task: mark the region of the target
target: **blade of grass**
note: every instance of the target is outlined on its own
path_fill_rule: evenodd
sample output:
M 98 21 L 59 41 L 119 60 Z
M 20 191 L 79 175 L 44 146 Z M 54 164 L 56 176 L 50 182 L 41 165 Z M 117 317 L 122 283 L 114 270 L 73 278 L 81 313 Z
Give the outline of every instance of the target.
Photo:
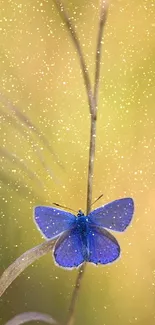
M 38 259 L 49 252 L 53 247 L 55 243 L 55 240 L 48 240 L 50 241 L 46 241 L 39 245 L 27 251 L 14 261 L 4 272 L 0 278 L 0 298 L 2 295 L 5 291 L 18 276 L 30 265 Z
M 50 315 L 46 314 L 44 314 L 36 312 L 24 312 L 26 313 L 18 314 L 18 315 L 14 317 L 6 323 L 4 324 L 7 325 L 19 325 L 32 321 L 39 321 L 44 322 L 50 324 L 58 324 Z
M 65 7 L 62 1 L 60 0 L 53 0 L 54 3 L 57 8 L 60 15 L 64 21 L 69 32 L 74 45 L 77 51 L 80 63 L 81 69 L 83 76 L 85 86 L 88 99 L 90 114 L 92 114 L 92 109 L 94 106 L 94 100 L 92 88 L 90 78 L 82 49 L 80 43 L 79 39 L 76 32 L 75 28 Z
M 35 201 L 37 197 L 41 205 L 41 201 L 44 205 L 45 201 L 45 199 L 43 199 L 43 195 L 41 196 L 40 197 L 40 193 L 37 192 L 31 188 L 28 187 L 25 183 L 18 179 L 16 179 L 9 174 L 8 176 L 8 171 L 6 174 L 5 170 L 1 170 L 3 171 L 0 171 L 0 183 L 5 185 L 17 193 L 20 197 L 25 198 L 30 198 Z
M 94 99 L 97 107 L 98 101 L 99 84 L 100 76 L 100 70 L 101 61 L 102 47 L 103 41 L 102 43 L 103 33 L 104 29 L 108 13 L 109 3 L 107 0 L 101 0 L 100 12 L 99 27 L 97 40 L 96 53 L 96 57 L 95 61 L 96 65 L 95 70 L 94 91 Z
M 57 163 L 63 168 L 62 164 L 61 164 L 57 155 L 53 150 L 47 139 L 34 124 L 34 123 L 31 122 L 30 118 L 20 111 L 19 108 L 9 101 L 4 95 L 5 94 L 0 93 L 0 100 L 5 106 L 11 112 L 18 118 L 20 122 L 24 125 L 32 132 L 38 136 L 38 137 L 42 142 L 47 149 L 52 155 Z
M 54 174 L 50 167 L 47 165 L 43 156 L 43 154 L 40 148 L 40 145 L 36 142 L 34 142 L 34 140 L 30 132 L 28 136 L 29 138 L 29 143 L 31 144 L 31 148 L 33 148 L 33 152 L 34 151 L 42 166 L 53 181 L 54 179 L 55 183 L 59 183 L 58 184 L 62 183 L 60 181 Z M 1 117 L 2 115 L 3 120 L 7 121 L 11 127 L 12 127 L 16 130 L 17 129 L 24 137 L 27 142 L 27 132 L 25 132 L 25 128 L 24 127 L 23 129 L 23 125 L 27 128 L 28 126 L 23 123 L 18 117 L 17 115 L 13 114 L 13 116 L 6 114 L 1 108 L 0 113 Z M 35 129 L 31 128 L 30 129 L 30 124 L 29 124 L 28 132 L 29 130 L 33 131 Z M 64 169 L 62 165 L 63 164 L 60 164 L 62 169 Z M 24 116 L 25 121 L 26 120 L 26 116 Z M 1 93 L 0 95 L 1 97 Z M 13 112 L 14 114 L 14 111 Z M 40 138 L 39 139 L 40 141 Z
M 21 160 L 18 156 L 14 154 L 9 152 L 9 151 L 4 148 L 0 147 L 0 156 L 5 158 L 11 162 L 17 164 L 17 166 L 19 166 L 21 170 L 22 170 L 27 174 L 30 179 L 34 179 L 37 180 L 37 181 L 42 188 L 43 186 L 43 185 L 39 179 L 36 173 L 30 170 L 26 165 L 23 160 Z

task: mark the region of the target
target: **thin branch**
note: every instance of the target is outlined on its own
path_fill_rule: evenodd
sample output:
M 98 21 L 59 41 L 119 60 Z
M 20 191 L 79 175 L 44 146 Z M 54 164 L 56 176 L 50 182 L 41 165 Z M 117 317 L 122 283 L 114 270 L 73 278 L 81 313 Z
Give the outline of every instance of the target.
M 99 23 L 99 28 L 97 41 L 96 54 L 96 58 L 95 63 L 96 61 L 95 73 L 94 90 L 94 98 L 97 108 L 98 98 L 99 85 L 100 75 L 100 70 L 101 58 L 102 42 L 103 32 L 107 17 L 109 4 L 108 1 L 109 0 L 101 0 L 100 18 Z
M 96 134 L 96 120 L 95 115 L 97 114 L 93 114 L 92 116 L 91 114 L 91 128 L 90 141 L 89 160 L 88 171 L 87 200 L 87 215 L 88 215 L 91 209 L 92 195 L 93 175 L 94 165 L 95 152 Z M 68 312 L 68 316 L 67 321 L 65 325 L 73 325 L 74 323 L 74 317 L 75 307 L 78 296 L 79 291 L 81 284 L 82 279 L 85 271 L 86 265 L 86 263 L 85 263 L 79 268 L 75 286 L 73 291 L 70 306 Z
M 96 136 L 96 119 L 95 117 L 96 113 L 95 111 L 95 116 L 94 114 L 91 118 L 91 123 L 90 138 L 89 155 L 88 173 L 87 188 L 87 215 L 88 215 L 91 209 L 92 198 L 92 194 L 93 178 L 94 164 L 95 154 Z
M 87 216 L 91 210 L 92 196 L 93 179 L 94 165 L 95 156 L 96 134 L 96 126 L 97 114 L 98 96 L 99 84 L 100 72 L 101 50 L 103 30 L 105 23 L 107 15 L 107 11 L 108 7 L 107 2 L 103 1 L 102 0 L 101 7 L 101 11 L 99 27 L 97 47 L 96 54 L 96 66 L 95 75 L 94 92 L 93 99 L 90 104 L 91 105 L 90 109 L 91 119 L 90 140 L 89 153 L 88 174 L 87 189 Z M 75 309 L 76 303 L 82 280 L 86 266 L 85 262 L 79 269 L 77 277 L 76 282 L 72 295 L 70 306 L 69 308 L 67 321 L 65 325 L 74 325 Z
M 50 241 L 46 241 L 39 245 L 29 250 L 23 254 L 12 263 L 4 272 L 0 278 L 0 298 L 5 291 L 18 276 L 30 265 L 36 260 L 40 258 L 42 256 L 48 253 L 53 247 L 55 243 L 55 240 L 48 240 Z
M 90 113 L 91 115 L 93 112 L 93 108 L 95 107 L 94 102 L 93 92 L 89 75 L 87 66 L 85 61 L 83 52 L 81 47 L 80 42 L 76 33 L 76 31 L 73 24 L 72 23 L 67 11 L 64 6 L 63 2 L 60 0 L 53 0 L 53 1 L 55 4 L 66 25 L 71 36 L 73 42 L 77 51 L 80 62 L 80 64 L 83 75 L 85 85 L 88 98 L 89 107 Z
M 85 264 L 86 266 L 85 262 L 79 269 L 78 274 L 76 281 L 75 286 L 73 291 L 71 300 L 68 312 L 68 315 L 67 320 L 65 324 L 68 325 L 73 325 L 74 321 L 74 315 L 75 307 L 78 296 L 79 288 L 80 290 L 81 280 L 82 280 L 85 269 Z

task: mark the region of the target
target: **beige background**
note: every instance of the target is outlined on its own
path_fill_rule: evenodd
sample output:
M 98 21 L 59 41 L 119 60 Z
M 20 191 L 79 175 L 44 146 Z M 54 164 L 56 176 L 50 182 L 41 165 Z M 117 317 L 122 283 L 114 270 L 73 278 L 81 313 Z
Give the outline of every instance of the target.
M 1 153 L 0 171 L 1 186 L 0 205 L 1 209 L 0 230 L 0 268 L 1 272 L 26 250 L 40 243 L 42 239 L 33 222 L 33 207 L 38 204 L 50 204 L 54 201 L 77 210 L 86 206 L 86 195 L 89 131 L 90 122 L 86 95 L 77 55 L 70 38 L 51 0 L 46 1 L 0 0 L 0 91 L 5 97 L 5 102 L 11 101 L 23 112 L 48 140 L 51 147 L 56 156 L 49 151 L 36 135 L 10 114 L 11 107 L 1 104 L 0 109 L 0 146 L 5 152 Z M 155 317 L 155 106 L 155 6 L 153 0 L 112 0 L 105 32 L 102 61 L 98 120 L 97 129 L 97 142 L 93 194 L 94 199 L 104 192 L 104 198 L 95 205 L 95 207 L 118 198 L 129 196 L 134 198 L 136 207 L 134 219 L 131 227 L 123 234 L 116 234 L 122 249 L 122 257 L 115 263 L 107 267 L 88 265 L 85 273 L 76 311 L 76 324 L 95 325 L 125 325 L 134 324 L 141 325 L 154 325 Z M 16 314 L 27 311 L 37 311 L 51 314 L 55 319 L 63 320 L 66 314 L 75 280 L 77 271 L 68 272 L 55 266 L 52 257 L 48 254 L 26 270 L 12 285 L 1 299 L 0 323 L 2 324 Z M 92 82 L 94 71 L 94 57 L 96 41 L 99 5 L 99 1 L 67 0 L 68 5 L 76 27 L 90 71 Z M 8 153 L 17 155 L 27 167 L 37 175 L 40 181 L 29 178 L 19 162 L 12 163 L 8 158 Z M 41 152 L 48 170 L 44 169 L 38 156 Z M 63 169 L 57 163 L 58 159 L 62 163 Z M 53 177 L 49 177 L 49 169 Z M 37 147 L 37 154 L 33 151 Z M 2 95 L 0 99 L 4 103 Z

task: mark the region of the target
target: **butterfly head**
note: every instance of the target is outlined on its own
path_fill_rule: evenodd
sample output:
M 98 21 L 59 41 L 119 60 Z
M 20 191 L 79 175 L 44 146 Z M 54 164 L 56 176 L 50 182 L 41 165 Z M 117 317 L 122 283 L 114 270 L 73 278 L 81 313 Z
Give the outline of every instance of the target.
M 85 214 L 81 211 L 83 210 L 79 210 L 77 214 L 77 217 L 83 217 L 84 215 Z

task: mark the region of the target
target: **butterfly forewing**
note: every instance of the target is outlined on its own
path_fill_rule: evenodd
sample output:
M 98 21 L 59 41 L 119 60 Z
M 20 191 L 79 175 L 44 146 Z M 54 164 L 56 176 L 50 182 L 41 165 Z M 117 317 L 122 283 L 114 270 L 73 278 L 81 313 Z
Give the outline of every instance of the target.
M 132 199 L 130 198 L 124 198 L 122 199 L 116 200 L 92 211 L 88 216 L 89 220 L 90 221 L 98 226 L 107 228 L 115 231 L 119 231 L 121 232 L 125 230 L 126 228 L 130 223 L 133 215 L 134 209 L 134 203 Z
M 34 210 L 34 219 L 39 229 L 46 238 L 50 239 L 54 238 L 58 236 L 63 232 L 73 227 L 76 221 L 76 217 L 72 214 L 63 210 L 57 209 L 57 208 L 41 206 L 37 206 Z
M 74 227 L 74 228 L 70 230 L 65 232 L 58 240 L 56 243 L 54 251 L 54 256 L 56 263 L 63 267 L 67 268 L 71 268 L 79 266 L 80 264 L 84 262 L 85 258 L 85 250 L 86 248 L 84 244 L 83 246 L 83 240 L 82 236 L 79 232 L 77 227 Z
M 114 236 L 111 235 L 107 230 L 94 226 L 90 226 L 89 229 L 87 241 L 88 249 L 88 261 L 97 264 L 107 264 L 112 262 L 118 258 L 120 254 L 120 247 L 117 241 Z

